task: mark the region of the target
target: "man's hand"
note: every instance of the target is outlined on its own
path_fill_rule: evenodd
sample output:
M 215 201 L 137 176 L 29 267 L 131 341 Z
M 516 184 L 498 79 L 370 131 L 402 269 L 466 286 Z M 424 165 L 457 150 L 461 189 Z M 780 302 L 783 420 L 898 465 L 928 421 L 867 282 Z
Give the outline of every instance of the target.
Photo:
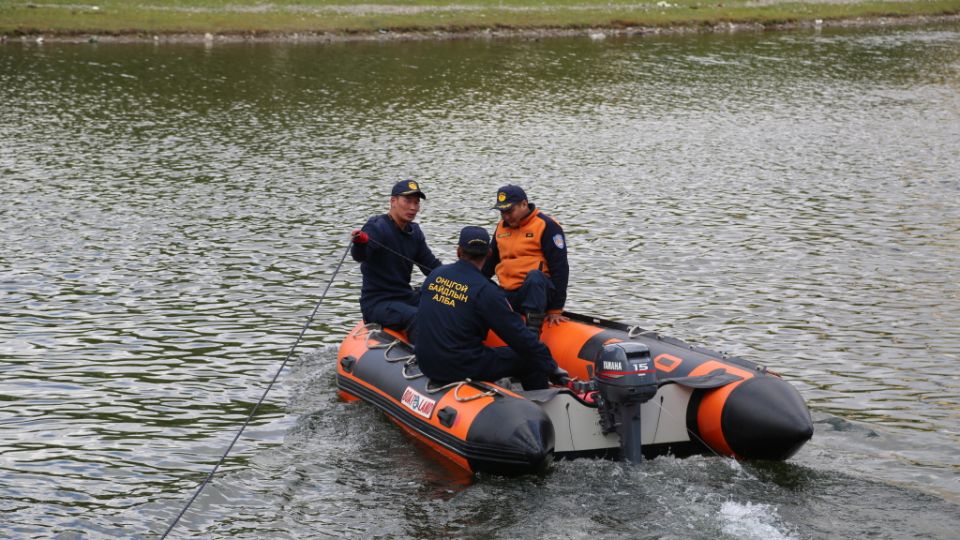
M 552 373 L 548 375 L 548 380 L 553 384 L 560 386 L 565 386 L 570 379 L 569 374 L 566 370 L 558 366 Z
M 369 237 L 367 233 L 359 229 L 357 229 L 351 232 L 351 236 L 353 243 L 358 244 L 365 244 L 369 241 Z
M 549 326 L 559 325 L 561 322 L 565 322 L 569 321 L 569 318 L 557 313 L 548 313 L 545 317 L 544 322 Z

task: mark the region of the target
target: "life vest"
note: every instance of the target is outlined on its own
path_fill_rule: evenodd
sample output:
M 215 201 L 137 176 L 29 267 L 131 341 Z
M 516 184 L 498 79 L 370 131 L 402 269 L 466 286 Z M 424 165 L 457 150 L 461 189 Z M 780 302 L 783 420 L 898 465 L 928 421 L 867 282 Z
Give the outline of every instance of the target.
M 495 269 L 500 286 L 506 290 L 514 290 L 520 287 L 529 271 L 539 269 L 550 277 L 551 270 L 543 249 L 543 236 L 548 233 L 548 229 L 560 230 L 559 224 L 551 217 L 543 213 L 538 209 L 534 209 L 516 228 L 506 226 L 503 220 L 498 223 L 495 233 L 495 240 L 500 260 Z

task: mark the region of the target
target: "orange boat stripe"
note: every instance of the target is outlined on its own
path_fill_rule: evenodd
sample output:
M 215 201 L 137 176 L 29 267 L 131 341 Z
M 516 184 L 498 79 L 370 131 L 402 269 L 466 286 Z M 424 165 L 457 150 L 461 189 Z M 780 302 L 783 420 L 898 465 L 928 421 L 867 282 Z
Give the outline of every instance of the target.
M 505 342 L 491 330 L 488 334 L 484 342 L 485 345 L 493 348 L 506 346 Z
M 421 417 L 408 409 L 395 397 L 351 373 L 345 372 L 338 360 L 338 375 L 345 377 L 385 398 L 396 405 L 415 422 L 425 422 L 463 441 L 467 441 L 469 430 L 477 415 L 495 399 L 489 396 L 479 397 L 466 401 L 458 401 L 453 388 L 435 396 L 419 390 L 416 391 L 428 399 L 438 399 L 429 419 Z M 463 457 L 407 425 L 392 414 L 386 415 L 407 432 L 436 451 L 465 469 L 471 470 L 467 460 Z M 339 360 L 348 355 L 353 356 L 359 360 L 368 350 L 366 333 L 362 332 L 357 335 L 359 324 L 350 337 L 346 339 L 340 349 Z M 443 426 L 439 421 L 438 412 L 446 407 L 450 407 L 457 412 L 451 427 Z M 474 397 L 485 391 L 469 384 L 464 384 L 456 393 L 461 399 Z M 341 395 L 353 401 L 356 397 L 341 391 Z M 519 396 L 506 390 L 502 391 L 508 395 Z
M 360 398 L 340 389 L 338 392 L 338 396 L 343 402 L 351 403 L 359 400 Z
M 473 472 L 468 461 L 464 457 L 437 443 L 415 430 L 396 419 L 388 413 L 387 417 L 393 421 L 407 433 L 426 445 L 444 457 L 451 460 L 457 465 L 465 470 Z
M 407 338 L 406 333 L 401 331 L 397 331 L 393 329 L 384 327 L 382 330 L 387 333 L 404 341 L 408 342 Z
M 587 365 L 593 365 L 593 359 L 582 359 L 577 356 L 579 352 L 590 339 L 604 331 L 604 328 L 583 324 L 576 321 L 566 321 L 557 326 L 544 325 L 542 340 L 550 349 L 551 353 L 561 366 L 568 371 L 571 377 L 586 380 L 590 379 L 587 370 Z M 572 361 L 563 362 L 563 359 L 572 359 L 577 360 L 574 365 Z
M 723 433 L 722 422 L 722 413 L 726 400 L 730 394 L 742 381 L 738 381 L 719 388 L 707 391 L 700 403 L 697 413 L 697 427 L 703 440 L 719 453 L 731 456 L 735 456 Z M 720 368 L 732 374 L 742 376 L 744 380 L 754 377 L 754 373 L 714 360 L 710 360 L 693 369 L 689 375 L 693 376 L 704 375 Z
M 556 325 L 544 324 L 542 328 L 541 340 L 550 350 L 552 355 L 557 361 L 559 365 L 568 371 L 571 377 L 585 380 L 589 378 L 586 367 L 593 364 L 593 359 L 581 359 L 576 355 L 590 339 L 604 331 L 604 328 L 585 324 L 575 321 L 567 321 Z M 484 344 L 491 347 L 507 346 L 501 338 L 491 331 L 488 334 Z M 616 338 L 611 338 L 603 344 L 622 341 Z
M 487 405 L 493 402 L 493 397 L 482 397 L 470 401 L 458 402 L 454 396 L 454 390 L 450 389 L 438 402 L 434 414 L 429 420 L 430 424 L 442 430 L 447 431 L 452 435 L 466 442 L 470 427 L 477 416 Z M 452 425 L 448 428 L 440 423 L 436 413 L 446 407 L 451 407 L 457 413 Z M 469 385 L 463 385 L 458 392 L 461 399 L 479 394 L 483 392 Z
M 346 377 L 399 405 L 409 416 L 417 421 L 426 421 L 442 430 L 447 431 L 465 442 L 470 425 L 482 409 L 491 402 L 493 398 L 485 397 L 466 402 L 457 402 L 453 395 L 452 389 L 445 394 L 436 405 L 430 420 L 418 416 L 401 404 L 397 399 L 365 381 L 347 373 L 341 373 Z M 471 470 L 464 458 L 407 425 L 392 414 L 386 415 L 406 431 L 467 470 Z M 445 406 L 452 403 L 457 411 L 457 416 L 451 429 L 440 424 L 436 413 Z M 473 395 L 465 388 L 460 391 L 460 397 Z M 476 390 L 477 394 L 481 390 Z

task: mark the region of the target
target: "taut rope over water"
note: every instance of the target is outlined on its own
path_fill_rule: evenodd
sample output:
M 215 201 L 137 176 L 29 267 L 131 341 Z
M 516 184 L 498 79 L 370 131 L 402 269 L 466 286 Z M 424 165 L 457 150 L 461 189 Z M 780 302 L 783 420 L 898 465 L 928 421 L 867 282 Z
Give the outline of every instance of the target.
M 239 430 L 219 460 L 178 515 L 170 524 L 161 537 L 161 540 L 165 539 L 210 481 L 224 461 L 254 416 L 281 373 L 292 356 L 294 351 L 301 341 L 316 315 L 341 267 L 352 244 L 348 242 L 347 248 L 344 252 L 338 264 L 326 286 L 320 298 L 306 322 L 303 326 L 298 337 L 286 356 L 283 362 L 259 400 L 255 405 Z

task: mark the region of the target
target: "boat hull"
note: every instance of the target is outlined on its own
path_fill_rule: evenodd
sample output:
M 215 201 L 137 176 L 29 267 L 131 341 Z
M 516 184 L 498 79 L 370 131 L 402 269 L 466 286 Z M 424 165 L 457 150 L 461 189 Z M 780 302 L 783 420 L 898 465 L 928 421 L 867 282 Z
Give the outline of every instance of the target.
M 813 435 L 813 424 L 804 400 L 793 386 L 758 363 L 695 346 L 654 332 L 610 321 L 568 313 L 570 321 L 556 326 L 545 327 L 542 336 L 558 363 L 574 377 L 584 379 L 592 378 L 594 361 L 604 346 L 615 342 L 639 342 L 649 349 L 661 385 L 658 394 L 643 409 L 659 409 L 659 424 L 663 424 L 662 414 L 685 418 L 684 428 L 693 447 L 702 446 L 698 451 L 716 453 L 744 459 L 785 460 L 792 456 Z M 672 385 L 688 388 L 689 392 L 670 401 L 664 390 Z M 497 345 L 498 339 L 491 334 L 487 341 Z M 711 377 L 719 371 L 723 377 Z M 658 443 L 644 440 L 644 444 Z M 643 425 L 650 424 L 646 417 Z
M 337 383 L 342 397 L 349 399 L 361 399 L 379 408 L 406 431 L 443 456 L 469 472 L 488 472 L 507 475 L 522 474 L 545 468 L 552 457 L 554 442 L 553 426 L 549 418 L 538 405 L 506 389 L 483 383 L 457 385 L 442 389 L 433 388 L 427 378 L 419 375 L 419 370 L 406 364 L 405 358 L 412 354 L 412 348 L 401 341 L 390 348 L 380 348 L 396 339 L 391 334 L 358 326 L 343 342 L 338 361 Z
M 542 470 L 555 457 L 600 456 L 619 457 L 622 443 L 615 431 L 603 427 L 596 403 L 589 394 L 578 394 L 563 388 L 526 392 L 476 380 L 436 389 L 419 371 L 411 348 L 398 334 L 360 324 L 342 342 L 338 356 L 337 382 L 342 398 L 367 401 L 383 411 L 407 432 L 467 471 L 513 475 Z M 660 455 L 718 454 L 743 459 L 787 460 L 813 435 L 812 421 L 802 397 L 791 385 L 759 364 L 704 349 L 634 327 L 569 313 L 570 321 L 543 329 L 542 339 L 559 363 L 576 379 L 591 380 L 596 357 L 606 344 L 638 341 L 649 348 L 660 384 L 654 397 L 640 407 L 642 452 L 648 458 Z M 493 333 L 486 340 L 491 347 L 503 344 Z

